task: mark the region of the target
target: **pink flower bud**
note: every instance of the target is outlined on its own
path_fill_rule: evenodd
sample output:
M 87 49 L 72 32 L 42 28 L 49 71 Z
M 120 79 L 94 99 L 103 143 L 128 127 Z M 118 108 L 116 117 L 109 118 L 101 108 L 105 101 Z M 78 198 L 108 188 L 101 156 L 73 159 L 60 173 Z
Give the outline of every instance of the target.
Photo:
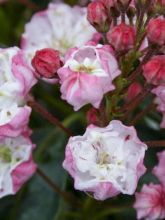
M 134 205 L 134 207 L 137 211 L 137 219 L 156 220 L 165 218 L 165 192 L 163 186 L 158 184 L 155 185 L 151 183 L 152 184 L 147 185 L 143 185 L 142 189 L 140 193 L 136 193 L 136 201 Z
M 92 108 L 87 112 L 87 116 L 86 114 L 88 124 L 95 124 L 96 125 L 98 121 L 97 112 L 98 111 L 94 108 Z
M 87 16 L 88 21 L 100 32 L 106 32 L 109 27 L 108 22 L 108 17 L 105 6 L 104 6 L 102 2 L 93 2 L 88 5 Z
M 39 77 L 51 78 L 56 76 L 56 74 L 57 70 L 61 67 L 61 63 L 59 53 L 59 51 L 50 48 L 46 48 L 41 50 L 36 51 L 36 53 L 32 60 L 32 65 L 34 68 L 36 72 L 36 76 Z
M 128 102 L 129 102 L 139 95 L 140 94 L 142 90 L 142 86 L 137 82 L 135 82 L 131 84 L 128 89 L 127 96 L 128 97 L 126 97 Z
M 157 17 L 159 18 L 155 18 L 151 19 L 148 25 L 147 30 L 147 36 L 150 41 L 151 42 L 156 44 L 163 45 L 165 44 L 165 19 L 161 17 Z
M 107 33 L 107 38 L 110 44 L 118 51 L 123 51 L 127 50 L 132 49 L 135 41 L 136 32 L 134 27 L 126 24 L 124 23 L 120 23 L 122 24 L 118 25 L 112 29 Z
M 143 74 L 146 79 L 148 83 L 151 83 L 155 85 L 165 85 L 165 55 L 157 55 L 159 56 L 155 56 L 148 62 L 143 66 Z

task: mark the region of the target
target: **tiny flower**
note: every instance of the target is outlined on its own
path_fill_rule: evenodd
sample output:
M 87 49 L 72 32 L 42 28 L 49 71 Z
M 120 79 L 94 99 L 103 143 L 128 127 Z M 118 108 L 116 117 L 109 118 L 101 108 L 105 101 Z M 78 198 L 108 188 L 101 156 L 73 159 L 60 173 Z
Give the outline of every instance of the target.
M 139 95 L 141 93 L 142 89 L 142 87 L 140 83 L 136 82 L 133 83 L 129 86 L 126 98 L 127 101 L 129 102 Z
M 153 44 L 164 45 L 165 43 L 165 19 L 161 17 L 157 17 L 159 18 L 154 18 L 150 20 L 147 28 L 147 36 L 150 42 L 155 43 Z
M 61 66 L 60 56 L 59 51 L 50 48 L 47 48 L 37 51 L 35 55 L 32 60 L 32 65 L 34 68 L 36 72 L 36 76 L 39 77 L 51 78 L 56 76 L 56 73 L 57 71 Z
M 65 99 L 69 103 L 74 106 L 74 110 L 76 111 L 86 104 L 90 103 L 96 108 L 98 108 L 102 99 L 104 94 L 114 89 L 115 88 L 112 83 L 113 79 L 117 77 L 120 73 L 117 61 L 112 53 L 112 49 L 107 45 L 96 45 L 98 46 L 91 45 L 87 45 L 82 47 L 78 48 L 71 49 L 66 55 L 65 59 L 64 66 L 58 70 L 58 74 L 60 79 L 61 87 L 62 99 Z
M 81 46 L 90 40 L 91 40 L 96 31 L 89 23 L 86 18 L 87 14 L 86 8 L 82 8 L 77 6 L 73 8 L 66 4 L 51 3 L 45 11 L 38 12 L 34 14 L 30 22 L 25 25 L 25 31 L 22 36 L 21 48 L 25 50 L 28 55 L 28 58 L 31 60 L 34 55 L 35 51 L 45 48 L 52 48 L 59 51 L 63 57 L 68 49 L 77 46 Z
M 133 48 L 135 42 L 136 32 L 134 27 L 130 25 L 124 24 L 126 23 L 120 23 L 122 24 L 118 25 L 111 29 L 110 30 L 107 34 L 107 38 L 109 42 L 115 49 L 115 50 L 120 51 L 125 51 L 130 49 Z
M 157 155 L 159 160 L 158 165 L 154 167 L 153 172 L 153 173 L 159 180 L 164 186 L 165 188 L 165 149 L 164 151 L 157 153 Z
M 66 147 L 65 155 L 65 159 L 63 163 L 63 167 L 67 170 L 74 179 L 74 187 L 79 190 L 87 192 L 92 193 L 95 199 L 102 200 L 118 195 L 120 193 L 131 195 L 136 191 L 137 183 L 141 175 L 143 175 L 146 169 L 143 164 L 144 157 L 147 146 L 139 140 L 135 131 L 134 127 L 128 127 L 123 125 L 120 121 L 115 120 L 110 122 L 108 126 L 104 128 L 96 127 L 94 125 L 90 125 L 83 136 L 79 136 L 71 137 Z
M 87 18 L 90 23 L 91 24 L 100 32 L 106 32 L 109 28 L 108 17 L 108 13 L 107 15 L 106 9 L 103 3 L 98 1 L 94 2 L 93 2 L 88 5 Z
M 10 194 L 15 194 L 28 179 L 32 176 L 36 169 L 36 166 L 32 159 L 32 152 L 33 146 L 30 140 L 22 135 L 19 136 L 14 138 L 4 138 L 0 140 L 0 198 Z
M 165 192 L 163 186 L 158 184 L 156 185 L 152 184 L 147 185 L 143 185 L 141 192 L 135 194 L 136 198 L 136 203 L 135 201 L 134 208 L 136 209 L 137 213 L 137 219 L 156 220 L 161 219 L 165 219 Z
M 150 83 L 156 85 L 165 85 L 165 55 L 159 55 L 152 57 L 143 67 L 143 74 L 149 84 Z

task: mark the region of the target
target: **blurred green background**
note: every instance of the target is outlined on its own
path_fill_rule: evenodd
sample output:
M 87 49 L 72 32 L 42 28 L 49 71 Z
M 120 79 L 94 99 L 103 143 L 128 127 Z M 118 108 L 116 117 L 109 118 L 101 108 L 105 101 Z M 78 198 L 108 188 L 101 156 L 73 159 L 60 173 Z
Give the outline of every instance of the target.
M 34 159 L 42 170 L 63 189 L 72 192 L 83 201 L 82 207 L 78 208 L 72 207 L 61 199 L 37 174 L 33 176 L 31 180 L 14 196 L 8 196 L 0 200 L 0 220 L 85 220 L 106 220 L 110 219 L 119 220 L 136 219 L 135 211 L 130 207 L 135 197 L 125 196 L 121 195 L 113 199 L 108 200 L 104 202 L 97 202 L 83 193 L 75 192 L 73 188 L 73 181 L 68 176 L 61 166 L 64 156 L 64 151 L 67 140 L 65 133 L 58 128 L 51 125 L 37 113 L 33 112 L 31 117 L 30 126 L 33 130 L 32 140 L 36 145 L 36 149 L 34 153 Z M 47 7 L 49 0 L 10 0 L 0 4 L 0 46 L 2 47 L 19 46 L 21 33 L 23 32 L 25 23 L 30 20 L 32 14 Z M 61 121 L 63 124 L 71 129 L 75 135 L 83 133 L 87 124 L 85 117 L 86 108 L 85 108 L 79 112 L 74 113 L 72 107 L 60 99 L 60 95 L 58 86 L 49 85 L 40 81 L 33 89 L 33 93 L 36 99 Z M 138 133 L 142 140 L 158 139 L 162 139 L 164 135 L 164 131 L 159 132 L 159 126 L 157 121 L 160 121 L 160 116 L 156 114 L 152 114 L 138 124 Z M 147 153 L 146 161 L 145 162 L 147 167 L 152 168 L 157 161 L 155 149 L 150 149 Z M 140 180 L 139 189 L 143 183 L 154 182 L 158 182 L 149 172 Z M 74 5 L 77 0 L 69 0 L 64 2 Z

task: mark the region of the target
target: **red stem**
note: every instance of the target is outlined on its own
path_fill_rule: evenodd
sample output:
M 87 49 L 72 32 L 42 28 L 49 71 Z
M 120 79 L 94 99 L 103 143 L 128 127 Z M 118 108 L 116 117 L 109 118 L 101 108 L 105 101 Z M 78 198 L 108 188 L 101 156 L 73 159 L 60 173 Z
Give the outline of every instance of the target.
M 165 147 L 165 140 L 155 140 L 153 141 L 147 141 L 144 143 L 150 147 Z
M 55 116 L 50 113 L 41 105 L 37 102 L 33 100 L 34 101 L 29 100 L 31 101 L 28 101 L 28 105 L 32 107 L 32 109 L 33 109 L 38 113 L 44 118 L 46 119 L 52 124 L 59 127 L 60 128 L 69 136 L 72 136 L 72 132 L 67 128 L 64 126 L 63 125 Z
M 80 204 L 79 200 L 78 202 L 77 199 L 76 197 L 73 197 L 73 195 L 71 195 L 66 192 L 62 191 L 58 185 L 57 185 L 46 175 L 45 174 L 40 168 L 37 168 L 37 173 L 51 188 L 57 193 L 67 202 L 68 202 L 74 206 L 79 206 Z

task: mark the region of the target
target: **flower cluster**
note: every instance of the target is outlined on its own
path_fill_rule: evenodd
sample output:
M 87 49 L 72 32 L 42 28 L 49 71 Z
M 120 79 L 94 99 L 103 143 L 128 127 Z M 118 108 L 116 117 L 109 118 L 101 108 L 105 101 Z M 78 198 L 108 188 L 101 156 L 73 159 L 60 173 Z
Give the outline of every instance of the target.
M 73 106 L 74 111 L 78 111 L 84 106 L 83 110 L 87 115 L 88 126 L 83 136 L 70 136 L 65 152 L 63 166 L 73 178 L 75 189 L 83 191 L 98 200 L 104 200 L 116 196 L 121 193 L 131 195 L 135 193 L 140 177 L 145 173 L 146 169 L 144 162 L 145 153 L 148 145 L 140 140 L 135 129 L 136 122 L 153 109 L 147 106 L 149 101 L 153 108 L 163 114 L 163 119 L 160 126 L 165 129 L 165 18 L 164 13 L 165 5 L 164 1 L 153 0 L 149 1 L 130 0 L 96 0 L 90 2 L 87 7 L 82 8 L 78 6 L 72 7 L 65 4 L 50 3 L 46 10 L 35 13 L 30 22 L 25 25 L 25 30 L 22 36 L 21 49 L 16 48 L 0 49 L 0 161 L 1 165 L 0 172 L 0 197 L 17 192 L 23 183 L 35 172 L 36 166 L 32 159 L 33 145 L 29 138 L 30 133 L 28 124 L 31 108 L 26 105 L 29 91 L 39 78 L 51 83 L 59 84 L 62 99 Z M 165 160 L 165 151 L 158 154 L 159 164 L 153 170 L 153 174 L 159 179 L 160 184 L 143 185 L 141 192 L 135 194 L 136 200 L 134 207 L 137 211 L 137 219 L 143 218 L 151 220 L 165 218 L 165 174 L 164 170 Z M 41 111 L 48 120 L 59 124 L 58 120 L 40 107 Z M 60 128 L 67 131 L 64 126 L 60 124 Z M 157 110 L 154 105 L 158 105 Z M 140 104 L 144 101 L 143 106 Z
M 35 172 L 36 166 L 32 159 L 32 153 L 33 145 L 29 139 L 30 131 L 28 127 L 29 117 L 31 112 L 31 108 L 26 105 L 27 96 L 31 88 L 36 82 L 31 69 L 26 61 L 25 55 L 19 48 L 13 47 L 14 48 L 0 49 L 0 71 L 1 75 L 0 80 L 0 104 L 1 102 L 0 111 L 0 177 L 0 197 L 2 197 L 9 194 L 13 194 L 17 192 L 25 181 Z

